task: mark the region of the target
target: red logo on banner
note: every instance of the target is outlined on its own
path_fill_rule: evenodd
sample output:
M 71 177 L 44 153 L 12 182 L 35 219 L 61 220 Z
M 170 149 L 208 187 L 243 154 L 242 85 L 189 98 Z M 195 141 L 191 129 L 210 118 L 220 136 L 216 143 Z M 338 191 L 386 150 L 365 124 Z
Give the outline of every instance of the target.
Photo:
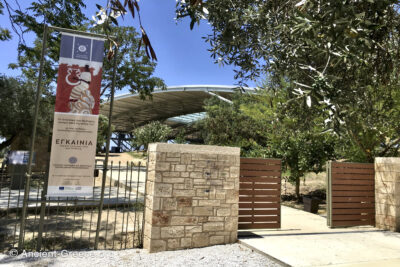
M 55 112 L 75 113 L 82 114 L 89 114 L 98 115 L 99 113 L 100 91 L 101 85 L 102 71 L 101 67 L 95 74 L 95 70 L 87 65 L 85 67 L 81 67 L 78 65 L 70 65 L 61 63 L 59 67 L 57 85 Z

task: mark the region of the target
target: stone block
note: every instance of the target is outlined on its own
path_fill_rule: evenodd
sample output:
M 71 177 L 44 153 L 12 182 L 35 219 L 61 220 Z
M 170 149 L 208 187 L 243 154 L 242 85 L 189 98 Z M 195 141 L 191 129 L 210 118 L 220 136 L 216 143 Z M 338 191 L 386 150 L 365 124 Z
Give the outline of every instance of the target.
M 177 201 L 178 207 L 191 207 L 192 205 L 192 198 L 190 197 L 176 197 Z M 185 191 L 187 190 L 183 190 L 181 191 Z
M 193 184 L 196 185 L 206 185 L 207 181 L 204 179 L 193 179 Z
M 230 241 L 228 242 L 233 243 L 237 242 L 237 238 L 238 240 L 237 235 L 238 235 L 237 230 L 232 232 L 231 231 L 230 240 Z
M 196 196 L 204 197 L 208 197 L 210 193 L 208 192 L 211 190 L 197 189 L 196 190 Z
M 194 186 L 193 182 L 193 179 L 187 178 L 185 180 L 185 189 L 193 189 L 193 184 Z
M 177 200 L 174 198 L 163 198 L 162 201 L 162 209 L 165 210 L 176 210 L 177 208 Z
M 170 171 L 170 163 L 166 162 L 157 162 L 155 167 L 155 171 Z
M 157 197 L 171 197 L 172 195 L 172 184 L 170 184 L 156 183 L 154 189 L 154 196 Z
M 172 171 L 165 171 L 163 172 L 159 172 L 161 173 L 163 177 L 172 177 L 174 178 L 178 177 L 179 179 L 180 175 L 180 172 Z
M 200 216 L 213 216 L 213 208 L 211 207 L 194 207 L 193 210 L 193 215 Z
M 220 200 L 199 200 L 199 206 L 219 206 L 220 204 Z
M 192 247 L 192 238 L 190 237 L 188 238 L 181 238 L 181 242 L 180 240 L 181 246 L 183 248 L 188 248 Z
M 190 172 L 190 173 L 189 177 L 191 178 L 198 179 L 202 179 L 203 177 L 203 172 Z
M 172 239 L 168 239 L 167 242 L 167 248 L 170 250 L 175 250 L 179 248 L 180 246 L 180 240 L 179 238 L 176 238 Z
M 376 214 L 385 215 L 396 216 L 396 206 L 392 205 L 383 204 L 379 203 L 375 203 L 375 206 Z
M 188 166 L 187 164 L 186 169 L 188 172 L 192 172 L 195 168 L 193 164 L 189 165 Z
M 203 231 L 223 231 L 224 229 L 224 223 L 222 222 L 208 222 L 203 224 Z
M 185 197 L 190 197 L 195 195 L 195 190 L 183 190 L 175 189 L 177 190 L 173 190 L 173 196 L 176 197 L 182 197 L 187 196 Z
M 189 207 L 183 207 L 181 210 L 181 214 L 184 215 L 193 215 L 193 209 L 190 205 Z
M 231 163 L 234 163 L 235 161 L 236 156 L 231 155 L 227 155 L 219 154 L 218 157 L 218 161 L 227 161 Z
M 235 189 L 235 183 L 233 182 L 223 182 L 223 189 Z
M 225 199 L 226 198 L 226 194 L 225 190 L 221 190 L 217 189 L 215 193 L 215 198 L 221 200 Z
M 154 197 L 153 195 L 152 204 L 152 210 L 154 210 L 152 211 L 161 210 L 161 199 L 157 197 Z
M 192 161 L 205 160 L 210 160 L 217 161 L 217 156 L 219 155 L 215 154 L 211 154 L 211 153 L 209 154 L 193 154 L 192 157 Z
M 236 232 L 237 232 L 238 228 L 238 218 L 236 217 L 227 217 L 225 218 L 224 229 L 225 231 Z
M 150 224 L 145 224 L 144 231 L 144 235 L 152 239 L 161 239 L 160 230 L 162 228 L 158 227 L 153 226 L 152 228 Z
M 210 245 L 214 245 L 223 244 L 225 243 L 225 239 L 224 236 L 211 236 L 210 239 Z
M 163 178 L 163 183 L 179 184 L 183 183 L 181 184 L 183 184 L 185 180 L 184 178 L 165 178 L 167 177 Z
M 148 249 L 150 253 L 165 251 L 167 247 L 166 241 L 162 240 L 151 240 L 150 244 L 150 248 Z
M 189 165 L 191 162 L 191 156 L 193 156 L 189 153 L 181 153 L 180 159 L 181 159 L 180 163 L 184 165 Z
M 379 171 L 375 173 L 375 183 L 378 184 L 379 184 L 383 182 L 400 182 L 400 172 L 379 172 Z
M 191 216 L 172 216 L 171 221 L 171 225 L 193 225 L 197 223 L 197 217 Z
M 152 214 L 152 225 L 155 226 L 168 226 L 170 223 L 170 216 L 167 212 L 161 211 L 153 211 Z
M 192 239 L 192 246 L 195 247 L 204 247 L 209 245 L 209 237 L 208 233 L 194 233 Z
M 239 194 L 238 190 L 232 189 L 234 190 L 229 189 L 227 190 L 226 191 L 226 197 L 225 202 L 228 203 L 238 203 L 239 199 Z
M 213 180 L 209 180 L 209 184 L 212 186 L 221 186 L 222 188 L 223 182 L 222 180 L 218 180 L 212 179 Z
M 179 157 L 180 159 L 180 154 L 182 153 L 179 152 L 167 152 L 167 158 L 170 157 L 174 158 Z
M 173 184 L 173 189 L 176 190 L 174 189 L 179 189 L 180 190 L 185 189 L 185 184 Z
M 167 227 L 162 227 L 161 230 L 161 238 L 175 238 L 184 237 L 185 233 L 184 228 L 184 226 L 169 226 Z
M 180 157 L 167 157 L 165 160 L 166 162 L 175 163 L 180 163 Z
M 193 162 L 195 166 L 195 167 L 200 168 L 204 168 L 208 167 L 207 161 L 197 161 Z
M 190 236 L 194 233 L 198 233 L 202 232 L 202 226 L 185 226 L 185 234 L 186 236 Z
M 180 177 L 184 178 L 188 178 L 190 174 L 189 172 L 181 172 L 180 175 Z
M 231 210 L 229 209 L 224 208 L 221 208 L 217 209 L 217 216 L 230 216 L 231 212 Z
M 224 217 L 213 216 L 209 216 L 208 219 L 209 222 L 224 222 Z

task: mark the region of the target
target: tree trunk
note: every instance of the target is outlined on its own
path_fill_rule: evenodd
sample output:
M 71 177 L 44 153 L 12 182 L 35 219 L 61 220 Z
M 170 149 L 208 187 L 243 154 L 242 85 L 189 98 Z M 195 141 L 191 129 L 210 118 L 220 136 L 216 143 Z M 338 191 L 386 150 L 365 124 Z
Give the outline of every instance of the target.
M 1 150 L 7 147 L 12 144 L 12 143 L 14 140 L 16 136 L 17 135 L 14 135 L 12 136 L 8 139 L 5 141 L 1 143 L 0 144 L 0 150 Z
M 296 198 L 297 196 L 297 202 L 300 202 L 300 177 L 296 177 L 295 180 L 296 183 L 295 184 L 296 187 L 295 188 Z

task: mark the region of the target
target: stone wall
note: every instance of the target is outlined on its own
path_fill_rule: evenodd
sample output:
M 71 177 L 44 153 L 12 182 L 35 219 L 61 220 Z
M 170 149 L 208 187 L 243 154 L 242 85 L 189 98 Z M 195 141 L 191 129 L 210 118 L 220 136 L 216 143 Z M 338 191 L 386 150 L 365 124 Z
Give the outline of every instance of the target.
M 375 158 L 375 191 L 376 213 L 376 227 L 382 229 L 400 232 L 400 158 Z
M 146 197 L 144 239 L 144 248 L 151 252 L 199 247 L 237 242 L 238 215 L 238 201 L 240 158 L 240 148 L 157 143 L 149 146 L 148 174 L 146 188 Z

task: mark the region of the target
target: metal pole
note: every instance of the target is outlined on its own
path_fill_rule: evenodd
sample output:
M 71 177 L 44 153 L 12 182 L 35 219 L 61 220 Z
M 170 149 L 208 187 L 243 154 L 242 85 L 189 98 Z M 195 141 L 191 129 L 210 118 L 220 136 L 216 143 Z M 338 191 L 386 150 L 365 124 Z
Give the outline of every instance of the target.
M 37 120 L 41 95 L 41 86 L 43 74 L 44 62 L 44 57 L 46 52 L 47 34 L 48 29 L 46 24 L 44 24 L 43 36 L 42 43 L 42 49 L 41 53 L 39 75 L 37 85 L 34 119 L 31 137 L 28 163 L 28 167 L 26 175 L 24 196 L 23 207 L 21 216 L 20 229 L 19 236 L 18 249 L 22 249 L 24 241 L 24 235 L 27 206 L 27 201 L 30 189 L 30 181 L 32 169 L 32 162 L 33 158 L 34 144 L 36 136 Z
M 38 233 L 36 249 L 37 251 L 41 251 L 42 242 L 44 226 L 44 222 L 46 203 L 46 199 L 48 183 L 49 167 L 49 162 L 47 162 L 47 166 L 46 170 L 45 179 L 43 186 L 41 197 L 41 204 L 39 222 Z
M 47 27 L 51 30 L 55 30 L 56 31 L 69 33 L 74 34 L 84 35 L 87 36 L 100 38 L 107 39 L 107 37 L 111 38 L 115 38 L 115 36 L 108 36 L 106 35 L 93 33 L 81 31 L 70 29 L 53 26 L 48 25 L 50 26 Z
M 107 174 L 108 165 L 109 151 L 110 142 L 111 134 L 112 126 L 111 128 L 112 122 L 112 115 L 114 99 L 115 85 L 116 75 L 117 63 L 118 47 L 115 47 L 115 50 L 113 66 L 113 71 L 111 91 L 111 96 L 109 113 L 108 120 L 108 129 L 106 145 L 106 152 L 105 159 L 103 167 L 103 172 L 102 181 L 101 194 L 99 206 L 98 218 L 97 223 L 95 240 L 94 249 L 98 250 L 99 232 L 101 224 L 102 208 L 103 210 L 104 199 L 105 185 Z

